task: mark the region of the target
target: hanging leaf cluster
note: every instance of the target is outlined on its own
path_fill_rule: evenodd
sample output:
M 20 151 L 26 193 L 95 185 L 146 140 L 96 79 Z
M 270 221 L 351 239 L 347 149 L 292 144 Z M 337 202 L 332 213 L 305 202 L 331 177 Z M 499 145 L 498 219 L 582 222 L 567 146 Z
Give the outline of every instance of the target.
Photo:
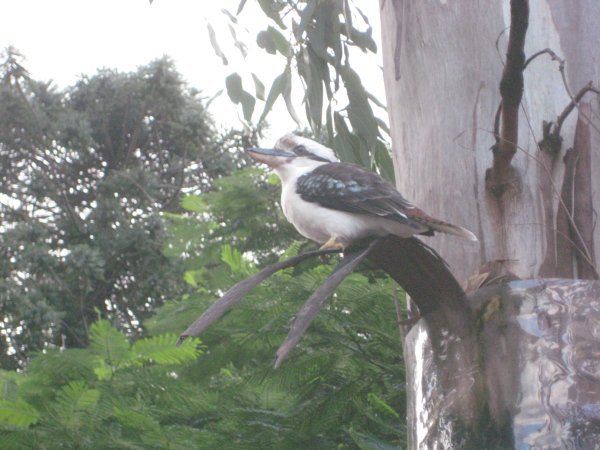
M 232 102 L 241 105 L 244 118 L 248 123 L 255 119 L 255 111 L 259 102 L 265 102 L 258 117 L 258 123 L 265 121 L 277 100 L 282 98 L 290 115 L 299 126 L 307 122 L 315 135 L 324 137 L 342 160 L 359 164 L 377 170 L 392 182 L 394 178 L 393 167 L 385 138 L 390 133 L 386 123 L 375 115 L 374 108 L 386 108 L 365 87 L 358 72 L 351 66 L 351 57 L 354 50 L 377 53 L 377 45 L 372 36 L 372 28 L 365 14 L 349 0 L 332 0 L 328 1 L 312 0 L 297 1 L 289 0 L 256 0 L 270 23 L 255 36 L 258 49 L 274 56 L 274 64 L 282 64 L 282 72 L 273 79 L 265 98 L 265 85 L 255 73 L 246 74 L 232 73 L 225 80 L 227 93 Z M 247 5 L 244 0 L 239 5 L 236 15 L 224 10 L 234 45 L 246 59 L 249 47 L 238 39 L 235 28 L 241 26 L 239 17 Z M 303 100 L 305 121 L 298 115 L 292 93 L 293 83 L 298 83 L 295 89 L 301 88 L 304 92 Z M 226 66 L 228 61 L 215 36 L 215 30 L 209 24 L 209 37 L 215 52 Z M 254 91 L 243 84 L 244 77 L 253 80 Z

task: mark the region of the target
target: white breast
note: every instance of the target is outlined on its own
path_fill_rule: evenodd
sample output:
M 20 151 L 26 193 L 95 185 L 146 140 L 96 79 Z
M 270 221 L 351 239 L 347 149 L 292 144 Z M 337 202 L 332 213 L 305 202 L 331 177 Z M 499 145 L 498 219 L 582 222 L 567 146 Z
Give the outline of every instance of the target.
M 381 236 L 393 234 L 403 237 L 409 237 L 415 233 L 415 229 L 394 221 L 368 215 L 350 213 L 331 209 L 303 200 L 296 191 L 296 182 L 299 177 L 322 163 L 318 163 L 313 167 L 287 167 L 276 170 L 282 180 L 282 186 L 281 203 L 284 214 L 288 221 L 294 225 L 298 232 L 308 239 L 321 243 L 327 242 L 330 238 L 335 238 L 345 246 L 355 240 L 370 236 Z

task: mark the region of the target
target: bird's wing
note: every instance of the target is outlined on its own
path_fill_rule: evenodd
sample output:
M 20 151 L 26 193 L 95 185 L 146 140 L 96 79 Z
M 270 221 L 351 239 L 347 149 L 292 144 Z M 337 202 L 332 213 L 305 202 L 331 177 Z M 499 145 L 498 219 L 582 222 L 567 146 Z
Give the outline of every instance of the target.
M 404 223 L 417 229 L 423 229 L 424 222 L 419 218 L 429 217 L 424 213 L 415 207 L 396 190 L 394 186 L 374 173 L 354 164 L 342 163 L 330 163 L 319 166 L 311 172 L 298 177 L 296 190 L 303 200 L 316 203 L 324 207 L 347 212 L 376 216 Z

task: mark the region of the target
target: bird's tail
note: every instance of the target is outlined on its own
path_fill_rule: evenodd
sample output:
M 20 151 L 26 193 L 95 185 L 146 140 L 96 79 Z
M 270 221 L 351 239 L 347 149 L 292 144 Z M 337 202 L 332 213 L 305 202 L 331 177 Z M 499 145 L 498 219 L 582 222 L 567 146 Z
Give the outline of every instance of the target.
M 437 231 L 453 235 L 467 239 L 471 241 L 478 241 L 477 237 L 470 231 L 462 227 L 454 225 L 438 220 L 429 221 L 428 225 L 435 231 Z

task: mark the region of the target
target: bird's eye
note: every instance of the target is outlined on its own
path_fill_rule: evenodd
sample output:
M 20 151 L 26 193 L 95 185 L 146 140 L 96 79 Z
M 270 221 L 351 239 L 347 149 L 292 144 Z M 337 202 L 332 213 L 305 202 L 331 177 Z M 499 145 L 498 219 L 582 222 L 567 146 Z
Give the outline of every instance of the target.
M 293 148 L 293 152 L 298 156 L 304 156 L 310 154 L 310 152 L 303 146 L 305 145 L 298 145 Z

